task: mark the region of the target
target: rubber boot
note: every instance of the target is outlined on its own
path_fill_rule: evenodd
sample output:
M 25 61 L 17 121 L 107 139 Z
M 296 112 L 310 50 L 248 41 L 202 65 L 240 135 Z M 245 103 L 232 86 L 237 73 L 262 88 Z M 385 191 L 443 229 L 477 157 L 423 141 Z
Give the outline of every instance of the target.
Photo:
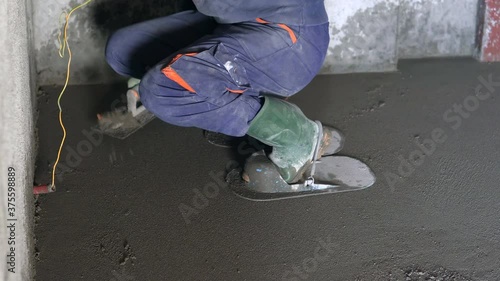
M 341 149 L 342 143 L 331 144 L 332 134 L 331 130 L 324 130 L 323 138 L 319 140 L 319 125 L 306 117 L 297 106 L 281 99 L 266 96 L 264 104 L 260 111 L 250 124 L 247 134 L 265 144 L 273 147 L 272 153 L 269 155 L 269 159 L 277 166 L 279 172 L 284 180 L 289 183 L 294 183 L 300 180 L 306 170 L 312 163 L 317 142 L 320 141 L 320 150 L 319 157 L 332 154 Z

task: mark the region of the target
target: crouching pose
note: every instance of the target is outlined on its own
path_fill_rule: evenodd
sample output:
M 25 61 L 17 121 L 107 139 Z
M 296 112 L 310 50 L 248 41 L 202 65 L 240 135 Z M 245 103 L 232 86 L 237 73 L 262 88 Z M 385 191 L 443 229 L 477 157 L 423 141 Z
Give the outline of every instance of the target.
M 242 136 L 246 134 L 274 148 L 269 155 L 256 155 L 247 168 L 244 178 L 254 186 L 259 185 L 252 191 L 274 193 L 278 192 L 312 191 L 321 188 L 310 180 L 316 171 L 322 170 L 314 165 L 320 157 L 336 153 L 342 146 L 342 136 L 334 129 L 308 119 L 297 106 L 284 100 L 300 91 L 315 77 L 324 61 L 329 41 L 329 24 L 323 0 L 193 0 L 198 11 L 187 11 L 133 25 L 117 31 L 110 37 L 106 50 L 106 57 L 110 66 L 119 74 L 140 79 L 138 90 L 140 100 L 146 109 L 162 120 L 171 124 L 198 128 L 231 136 Z M 259 174 L 253 170 L 261 170 L 258 166 L 273 172 Z M 279 184 L 271 188 L 269 182 L 277 182 L 276 177 L 280 177 Z M 299 191 L 296 186 L 310 187 Z

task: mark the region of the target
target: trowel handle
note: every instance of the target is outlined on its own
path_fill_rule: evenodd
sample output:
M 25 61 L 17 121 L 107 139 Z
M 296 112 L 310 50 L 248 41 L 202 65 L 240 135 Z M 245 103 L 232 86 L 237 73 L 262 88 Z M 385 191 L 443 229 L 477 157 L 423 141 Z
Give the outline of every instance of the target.
M 127 106 L 128 110 L 134 117 L 138 114 L 145 110 L 146 109 L 142 106 L 137 107 L 138 102 L 140 101 L 140 97 L 137 90 L 138 86 L 128 90 L 127 93 Z

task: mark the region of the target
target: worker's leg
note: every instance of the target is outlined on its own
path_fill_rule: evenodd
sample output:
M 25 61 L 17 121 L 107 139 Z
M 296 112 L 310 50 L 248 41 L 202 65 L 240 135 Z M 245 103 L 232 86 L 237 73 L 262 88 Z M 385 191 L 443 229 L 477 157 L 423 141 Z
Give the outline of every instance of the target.
M 143 22 L 118 30 L 109 38 L 106 50 L 106 59 L 109 65 L 119 74 L 141 79 L 145 72 L 150 68 L 173 53 L 185 47 L 204 36 L 211 33 L 217 24 L 209 17 L 195 11 L 187 11 L 164 17 Z
M 227 79 L 207 79 L 208 74 L 192 70 L 190 77 L 185 76 L 188 82 L 195 88 L 196 92 L 189 91 L 168 77 L 163 72 L 164 67 L 160 64 L 147 71 L 141 82 L 139 90 L 142 102 L 147 109 L 163 121 L 174 125 L 186 127 L 195 127 L 232 136 L 242 136 L 246 134 L 250 122 L 255 116 L 261 107 L 261 99 L 257 96 L 232 93 L 227 90 L 233 87 L 230 83 L 226 84 Z M 197 85 L 207 85 L 202 88 Z M 185 74 L 179 71 L 181 75 Z
M 220 27 L 214 34 L 203 39 L 177 53 L 167 57 L 154 67 L 149 70 L 142 80 L 139 90 L 141 100 L 148 110 L 167 123 L 181 126 L 196 127 L 233 136 L 242 136 L 247 132 L 251 122 L 261 107 L 262 101 L 257 96 L 268 94 L 280 96 L 291 96 L 311 81 L 322 63 L 326 49 L 323 43 L 319 47 L 302 42 L 304 33 L 297 32 L 298 40 L 294 43 L 291 39 L 289 32 L 281 27 L 255 23 L 237 25 L 233 28 Z M 328 38 L 327 29 L 321 26 L 321 36 Z M 312 127 L 311 132 L 317 126 L 313 123 L 307 123 Z M 264 46 L 256 42 L 267 42 Z M 303 60 L 309 63 L 304 65 Z M 300 58 L 295 55 L 305 56 Z M 277 74 L 272 72 L 282 72 Z
M 240 52 L 245 59 L 241 62 L 246 71 L 250 83 L 253 89 L 260 92 L 286 97 L 292 96 L 304 88 L 318 73 L 326 56 L 329 40 L 328 23 L 312 26 L 298 26 L 278 24 L 263 24 L 256 22 L 246 22 L 241 24 L 229 25 L 222 25 L 215 30 L 214 34 L 220 36 L 225 44 Z

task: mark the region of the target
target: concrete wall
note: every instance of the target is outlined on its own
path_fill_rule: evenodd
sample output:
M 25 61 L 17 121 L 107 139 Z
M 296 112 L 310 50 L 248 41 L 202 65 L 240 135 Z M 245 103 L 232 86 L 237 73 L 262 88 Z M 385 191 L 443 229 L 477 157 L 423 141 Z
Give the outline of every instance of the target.
M 364 72 L 391 71 L 396 69 L 398 59 L 407 58 L 415 58 L 461 56 L 472 56 L 474 52 L 476 26 L 477 4 L 478 0 L 355 0 L 351 1 L 331 0 L 325 0 L 326 5 L 330 20 L 331 40 L 329 51 L 322 73 L 326 74 L 333 73 Z
M 0 280 L 12 281 L 16 280 L 32 280 L 33 276 L 32 264 L 33 250 L 33 194 L 32 196 L 35 151 L 34 130 L 34 95 L 33 56 L 30 23 L 30 6 L 24 0 L 1 0 L 0 5 L 0 56 L 0 92 L 3 96 L 0 100 Z M 8 193 L 8 185 L 9 179 L 8 170 L 10 166 L 15 169 L 15 181 L 11 177 L 10 182 L 15 182 L 15 196 Z M 12 255 L 12 251 L 15 256 L 15 264 L 8 265 L 6 261 L 13 261 L 6 255 Z M 15 201 L 10 202 L 16 204 L 8 206 L 8 198 Z M 8 271 L 13 265 L 15 273 Z M 8 225 L 12 225 L 9 230 Z
M 147 19 L 156 17 L 174 12 L 175 1 L 168 0 L 164 1 L 146 1 L 124 0 L 120 1 L 110 0 L 100 0 L 93 2 L 88 6 L 77 11 L 72 17 L 69 33 L 69 41 L 74 53 L 73 61 L 71 83 L 78 84 L 109 82 L 117 78 L 113 71 L 108 67 L 104 59 L 104 49 L 107 38 L 110 32 L 124 26 Z M 62 23 L 61 14 L 83 1 L 53 0 L 49 1 L 33 1 L 34 11 L 34 40 L 36 51 L 36 59 L 38 74 L 38 80 L 42 85 L 63 83 L 66 73 L 67 58 L 61 59 L 58 52 L 58 36 Z
M 355 0 L 351 1 L 333 0 L 325 2 L 330 21 L 330 44 L 325 64 L 321 73 L 339 73 L 354 72 L 377 71 L 392 71 L 396 69 L 397 58 L 396 47 L 397 40 L 398 4 L 399 0 Z
M 398 58 L 412 58 L 446 56 L 472 56 L 473 52 L 476 24 L 477 0 L 326 0 L 325 3 L 330 17 L 331 43 L 322 73 L 326 74 L 334 73 L 386 71 L 395 71 Z M 171 13 L 180 8 L 182 0 L 139 1 L 133 0 L 99 0 L 77 13 L 70 28 L 70 41 L 75 54 L 71 84 L 80 84 L 110 82 L 118 78 L 105 63 L 103 52 L 107 36 L 115 29 L 139 21 Z M 52 0 L 54 1 L 34 1 L 35 40 L 36 54 L 40 84 L 61 84 L 64 80 L 65 60 L 59 58 L 57 51 L 57 36 L 60 25 L 58 21 L 61 12 L 83 1 Z
M 438 57 L 455 56 L 469 56 L 473 55 L 475 42 L 477 9 L 478 0 L 402 0 L 399 8 L 398 43 L 398 58 L 405 58 Z

